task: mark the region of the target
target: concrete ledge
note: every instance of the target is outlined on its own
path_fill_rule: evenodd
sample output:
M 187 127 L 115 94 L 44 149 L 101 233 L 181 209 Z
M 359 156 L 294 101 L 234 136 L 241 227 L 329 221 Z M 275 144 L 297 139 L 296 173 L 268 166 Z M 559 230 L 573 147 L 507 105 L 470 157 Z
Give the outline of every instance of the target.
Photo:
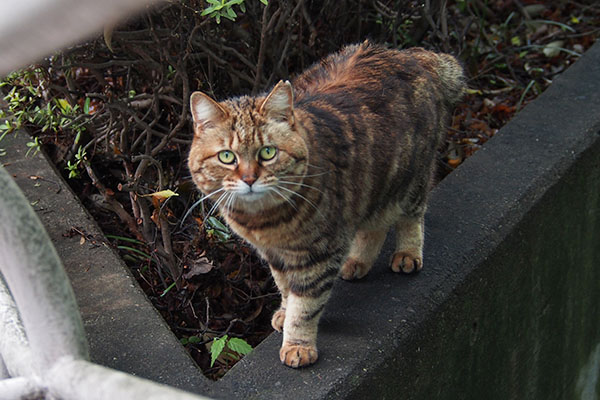
M 528 106 L 479 151 L 435 189 L 426 220 L 425 270 L 410 277 L 393 274 L 386 265 L 393 249 L 387 243 L 375 268 L 365 280 L 356 283 L 338 282 L 321 324 L 319 340 L 320 360 L 315 366 L 298 371 L 281 366 L 277 358 L 281 337 L 274 333 L 216 384 L 207 382 L 191 367 L 180 346 L 164 329 L 156 314 L 145 310 L 148 320 L 139 320 L 139 309 L 147 307 L 128 274 L 119 268 L 122 264 L 97 254 L 103 246 L 79 245 L 79 238 L 68 239 L 61 236 L 73 225 L 91 229 L 96 227 L 83 210 L 84 217 L 74 217 L 80 207 L 75 199 L 63 200 L 53 206 L 46 201 L 55 196 L 56 184 L 28 179 L 33 175 L 60 182 L 63 194 L 71 194 L 58 177 L 52 176 L 47 168 L 22 158 L 7 166 L 31 201 L 40 201 L 36 206 L 69 270 L 75 291 L 98 290 L 88 304 L 78 298 L 92 349 L 92 355 L 98 362 L 144 376 L 148 370 L 162 364 L 160 381 L 224 399 L 287 399 L 378 398 L 382 399 L 531 398 L 549 399 L 593 398 L 599 394 L 600 322 L 596 309 L 600 299 L 600 125 L 600 42 L 559 78 L 541 97 Z M 122 357 L 125 351 L 136 354 L 116 367 L 112 357 Z M 144 339 L 132 343 L 131 332 L 146 331 Z M 112 273 L 100 278 L 90 273 L 116 267 Z M 14 143 L 7 153 L 24 152 L 25 147 Z M 103 292 L 118 284 L 121 290 Z M 130 292 L 135 292 L 136 300 L 127 300 Z M 65 217 L 73 220 L 57 225 Z

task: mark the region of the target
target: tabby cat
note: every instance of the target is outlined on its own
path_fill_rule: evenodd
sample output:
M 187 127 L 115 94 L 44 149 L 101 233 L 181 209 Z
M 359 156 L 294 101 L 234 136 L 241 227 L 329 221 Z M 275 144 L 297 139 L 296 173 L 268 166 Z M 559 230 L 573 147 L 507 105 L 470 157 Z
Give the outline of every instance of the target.
M 226 221 L 235 232 L 252 244 L 268 264 L 282 297 L 281 305 L 272 318 L 272 326 L 284 336 L 279 359 L 289 367 L 301 367 L 314 363 L 318 356 L 316 343 L 318 322 L 337 276 L 349 280 L 363 278 L 373 265 L 390 227 L 394 227 L 397 235 L 391 269 L 395 272 L 411 273 L 423 268 L 424 215 L 438 148 L 442 142 L 452 108 L 464 91 L 463 69 L 453 57 L 416 48 L 400 51 L 365 42 L 348 46 L 317 63 L 296 78 L 293 83 L 281 81 L 267 94 L 255 97 L 244 96 L 218 102 L 198 91 L 191 95 L 191 108 L 194 124 L 194 137 L 189 157 L 189 167 L 194 181 L 207 198 L 212 199 Z

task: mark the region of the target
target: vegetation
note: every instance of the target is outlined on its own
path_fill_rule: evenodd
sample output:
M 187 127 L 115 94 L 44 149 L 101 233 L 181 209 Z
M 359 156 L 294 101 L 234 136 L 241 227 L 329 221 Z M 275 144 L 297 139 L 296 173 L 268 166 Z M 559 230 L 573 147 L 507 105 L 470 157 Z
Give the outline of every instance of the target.
M 423 1 L 323 0 L 185 0 L 162 5 L 117 27 L 105 29 L 103 37 L 72 48 L 3 79 L 4 101 L 0 118 L 0 146 L 3 137 L 24 127 L 36 136 L 29 145 L 30 155 L 43 145 L 126 260 L 144 290 L 209 377 L 218 378 L 271 331 L 269 319 L 279 300 L 267 269 L 204 204 L 187 213 L 198 199 L 184 162 L 191 139 L 188 99 L 191 92 L 199 89 L 218 98 L 266 90 L 281 78 L 290 78 L 342 44 L 370 39 L 397 47 L 420 46 L 453 53 L 463 61 L 469 76 L 469 93 L 456 112 L 448 132 L 447 147 L 440 151 L 441 176 L 451 171 L 486 142 L 516 112 L 538 95 L 600 36 L 600 7 L 594 0 L 544 2 L 536 0 L 433 0 Z

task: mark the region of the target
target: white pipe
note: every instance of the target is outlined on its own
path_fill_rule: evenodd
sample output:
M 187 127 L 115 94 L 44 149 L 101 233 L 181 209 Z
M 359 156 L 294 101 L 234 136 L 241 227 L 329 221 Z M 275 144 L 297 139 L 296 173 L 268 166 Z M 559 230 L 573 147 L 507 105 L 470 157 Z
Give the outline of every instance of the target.
M 34 364 L 33 359 L 27 338 L 15 304 L 1 274 L 0 275 L 0 358 L 3 362 L 8 376 L 12 377 L 23 376 L 31 376 L 34 369 Z
M 38 386 L 28 379 L 23 377 L 1 380 L 0 381 L 0 400 L 11 400 L 34 399 L 45 399 L 44 394 L 44 390 L 40 389 Z
M 37 375 L 40 376 L 52 366 L 56 360 L 64 356 L 85 359 L 90 359 L 82 322 L 70 283 L 59 258 L 43 226 L 23 194 L 4 168 L 0 166 L 0 254 L 0 271 L 3 275 L 18 308 L 36 363 Z
M 49 393 L 57 398 L 64 400 L 113 400 L 117 399 L 138 400 L 210 400 L 205 397 L 189 393 L 104 367 L 82 360 L 75 360 L 65 357 L 58 361 L 45 377 Z
M 5 363 L 1 352 L 0 350 L 0 380 L 6 379 L 11 377 L 11 376 Z

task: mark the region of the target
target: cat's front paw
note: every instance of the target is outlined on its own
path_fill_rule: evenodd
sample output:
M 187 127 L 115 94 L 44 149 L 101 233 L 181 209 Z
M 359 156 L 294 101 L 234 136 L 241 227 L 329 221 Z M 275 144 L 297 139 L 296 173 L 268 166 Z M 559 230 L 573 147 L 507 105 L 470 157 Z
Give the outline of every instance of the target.
M 402 272 L 408 274 L 421 270 L 423 266 L 422 258 L 410 252 L 400 251 L 402 252 L 396 252 L 393 256 L 391 264 L 391 269 L 395 272 Z
M 272 317 L 271 324 L 273 328 L 277 331 L 281 333 L 283 329 L 285 318 L 285 308 L 281 308 L 275 312 Z
M 280 360 L 285 365 L 294 368 L 304 367 L 312 364 L 316 362 L 318 358 L 318 352 L 316 346 L 287 343 L 284 342 L 280 350 Z
M 369 271 L 370 269 L 366 264 L 357 260 L 353 258 L 348 258 L 341 268 L 340 273 L 340 277 L 345 280 L 351 280 L 363 278 Z

